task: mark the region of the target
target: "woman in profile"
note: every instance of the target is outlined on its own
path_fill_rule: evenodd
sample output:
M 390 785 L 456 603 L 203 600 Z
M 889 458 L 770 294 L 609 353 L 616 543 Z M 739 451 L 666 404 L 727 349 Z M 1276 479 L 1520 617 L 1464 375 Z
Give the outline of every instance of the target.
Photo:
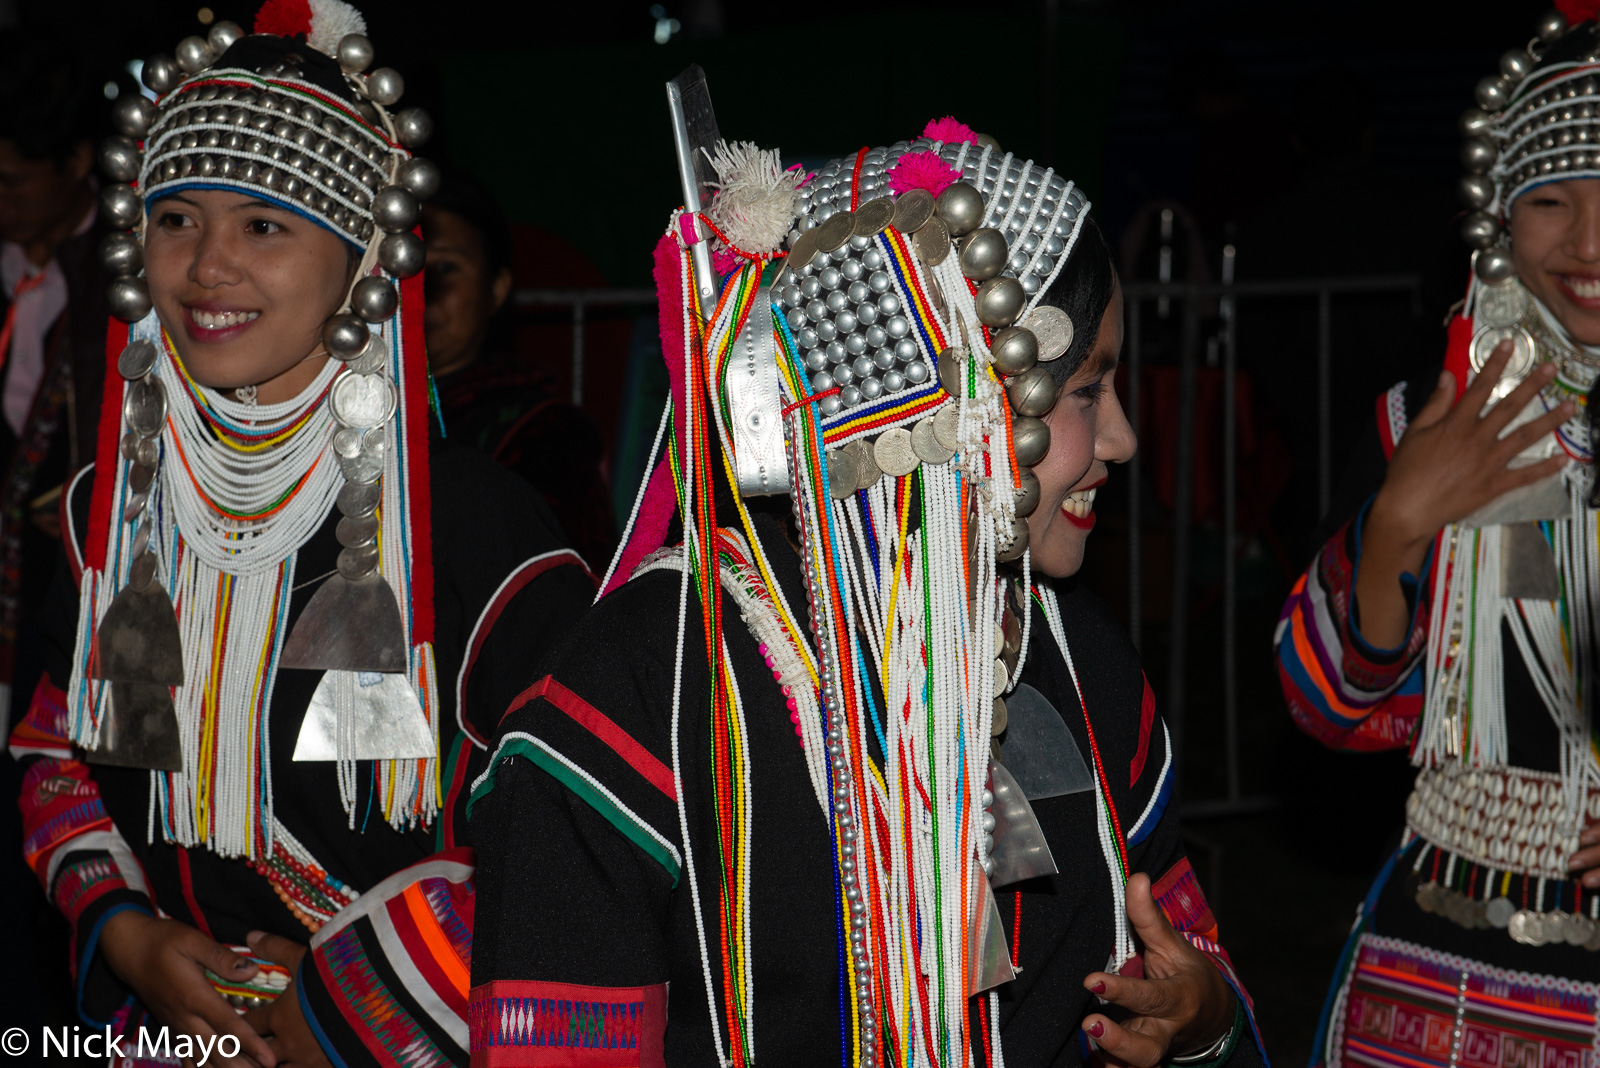
M 593 1049 L 610 1064 L 927 1065 L 1080 1064 L 1092 1054 L 1123 1064 L 1256 1062 L 1250 1017 L 1181 846 L 1170 794 L 1171 754 L 1131 645 L 1104 608 L 1069 580 L 1082 564 L 1097 489 L 1136 446 L 1111 385 L 1121 344 L 1121 303 L 1108 252 L 1081 192 L 1049 169 L 1014 159 L 947 118 L 916 140 L 834 161 L 809 177 L 748 143 L 714 146 L 719 191 L 700 215 L 677 214 L 655 252 L 663 348 L 673 380 L 670 453 L 643 493 L 610 586 L 560 658 L 511 707 L 471 804 L 481 869 L 471 1014 L 473 1055 L 487 1064 L 565 1064 Z M 560 923 L 528 923 L 527 902 L 559 902 Z

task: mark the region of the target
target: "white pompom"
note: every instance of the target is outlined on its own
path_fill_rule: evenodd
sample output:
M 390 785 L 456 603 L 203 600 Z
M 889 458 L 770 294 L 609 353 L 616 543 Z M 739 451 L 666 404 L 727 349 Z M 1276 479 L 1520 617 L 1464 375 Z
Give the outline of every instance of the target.
M 367 28 L 364 18 L 358 10 L 342 0 L 308 0 L 311 11 L 311 29 L 306 42 L 313 48 L 330 56 L 337 56 L 339 42 L 349 34 L 366 34 Z
M 739 250 L 754 254 L 766 254 L 778 251 L 800 207 L 798 188 L 804 177 L 803 170 L 783 171 L 778 151 L 761 149 L 753 143 L 719 141 L 714 154 L 708 152 L 707 156 L 718 176 L 719 192 L 705 212 Z

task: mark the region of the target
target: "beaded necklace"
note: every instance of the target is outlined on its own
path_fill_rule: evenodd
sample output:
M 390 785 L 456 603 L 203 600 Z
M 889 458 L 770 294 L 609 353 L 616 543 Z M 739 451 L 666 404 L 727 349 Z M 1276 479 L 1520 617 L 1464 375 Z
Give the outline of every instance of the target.
M 94 750 L 109 706 L 110 685 L 92 675 L 93 635 L 115 593 L 127 584 L 134 560 L 148 547 L 160 562 L 160 579 L 176 612 L 185 681 L 171 690 L 183 754 L 181 771 L 152 771 L 149 833 L 186 847 L 204 845 L 220 855 L 276 864 L 279 823 L 274 819 L 269 720 L 300 548 L 322 527 L 345 481 L 335 456 L 338 425 L 328 403 L 334 383 L 350 370 L 331 359 L 301 394 L 281 404 L 257 405 L 194 382 L 153 311 L 129 330 L 130 342 L 149 342 L 157 353 L 151 376 L 172 400 L 146 463 L 157 472 L 147 485 L 135 481 L 137 451 L 125 444 L 112 469 L 106 568 L 86 570 L 81 584 L 77 644 L 68 692 L 74 742 Z M 402 604 L 411 605 L 408 465 L 402 433 L 395 433 L 396 447 L 387 450 L 378 542 L 385 574 L 395 583 Z M 381 797 L 387 822 L 399 826 L 427 818 L 437 806 L 430 761 L 374 761 L 370 790 Z M 410 676 L 431 724 L 437 721 L 431 643 L 412 648 Z M 336 766 L 347 817 L 355 825 L 354 760 Z M 382 347 L 398 382 L 398 320 Z M 324 890 L 303 901 L 303 911 L 315 916 Z

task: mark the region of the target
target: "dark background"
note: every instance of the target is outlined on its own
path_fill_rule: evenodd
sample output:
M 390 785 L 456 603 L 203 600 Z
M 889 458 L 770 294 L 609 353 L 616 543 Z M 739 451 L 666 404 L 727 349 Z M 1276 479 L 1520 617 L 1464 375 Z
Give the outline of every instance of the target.
M 662 83 L 693 62 L 706 69 L 721 132 L 811 163 L 917 135 L 930 118 L 951 114 L 1018 154 L 1048 162 L 1086 189 L 1129 282 L 1157 275 L 1160 210 L 1173 210 L 1173 279 L 1215 281 L 1231 244 L 1240 279 L 1409 276 L 1408 293 L 1335 301 L 1331 408 L 1336 472 L 1387 385 L 1438 365 L 1444 315 L 1465 284 L 1466 252 L 1455 236 L 1456 118 L 1502 51 L 1527 42 L 1542 3 L 1457 3 L 1073 2 L 762 4 L 691 0 L 499 5 L 386 0 L 365 5 L 378 60 L 406 76 L 406 101 L 434 112 L 440 133 L 424 153 L 480 178 L 497 193 L 515 226 L 517 286 L 525 288 L 649 287 L 650 250 L 678 202 Z M 1187 824 L 1191 851 L 1244 981 L 1253 991 L 1269 1055 L 1284 1065 L 1304 1062 L 1329 975 L 1358 901 L 1398 826 L 1409 779 L 1403 756 L 1353 757 L 1323 752 L 1292 729 L 1274 676 L 1270 639 L 1285 592 L 1309 558 L 1316 519 L 1315 304 L 1310 298 L 1259 298 L 1238 303 L 1240 381 L 1239 704 L 1244 805 Z M 1151 301 L 1142 312 L 1142 485 L 1107 487 L 1085 577 L 1126 610 L 1129 492 L 1145 505 L 1142 649 L 1157 697 L 1170 698 L 1172 492 L 1174 367 L 1181 342 L 1177 307 L 1164 319 Z M 1196 450 L 1197 509 L 1184 521 L 1193 539 L 1181 794 L 1192 804 L 1222 797 L 1220 573 L 1218 437 L 1217 308 L 1203 309 Z M 612 441 L 613 497 L 624 522 L 662 391 L 650 306 L 589 312 L 585 405 Z M 57 23 L 109 66 L 172 48 L 184 34 L 203 31 L 197 2 L 90 4 L 0 1 L 0 20 Z M 42 914 L 35 968 L 11 967 L 21 1005 L 43 996 L 46 1022 L 70 1022 L 62 942 Z M 547 368 L 553 388 L 567 390 L 572 346 L 565 311 L 518 312 L 515 355 Z M 209 11 L 249 27 L 256 4 L 219 1 Z

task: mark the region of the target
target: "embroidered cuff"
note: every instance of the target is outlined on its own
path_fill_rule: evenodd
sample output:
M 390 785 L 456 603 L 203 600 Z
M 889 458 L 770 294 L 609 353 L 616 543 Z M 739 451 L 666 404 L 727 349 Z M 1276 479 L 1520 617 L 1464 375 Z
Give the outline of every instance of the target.
M 471 990 L 469 1005 L 472 1068 L 665 1068 L 664 1054 L 667 990 L 665 983 L 640 987 L 601 987 L 549 982 L 499 981 L 480 985 Z

